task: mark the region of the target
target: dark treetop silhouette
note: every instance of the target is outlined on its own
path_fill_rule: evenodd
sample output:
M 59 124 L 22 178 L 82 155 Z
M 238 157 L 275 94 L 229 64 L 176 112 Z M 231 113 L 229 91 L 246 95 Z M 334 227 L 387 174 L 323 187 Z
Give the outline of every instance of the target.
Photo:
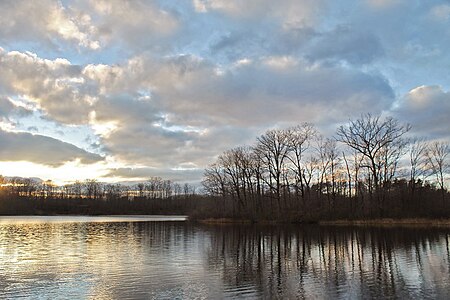
M 196 186 L 183 185 L 156 177 L 135 185 L 105 184 L 92 180 L 55 187 L 50 181 L 40 182 L 27 178 L 2 178 L 0 209 L 0 214 L 189 214 L 192 219 L 225 218 L 254 221 L 267 220 L 302 222 L 339 219 L 392 218 L 442 218 L 450 216 L 449 194 L 444 183 L 449 170 L 449 145 L 440 141 L 430 142 L 408 136 L 411 127 L 392 118 L 384 118 L 367 114 L 338 128 L 335 137 L 325 138 L 311 124 L 307 123 L 285 129 L 272 129 L 257 138 L 253 146 L 237 147 L 226 151 L 219 156 L 216 162 L 205 168 L 202 193 L 196 193 Z

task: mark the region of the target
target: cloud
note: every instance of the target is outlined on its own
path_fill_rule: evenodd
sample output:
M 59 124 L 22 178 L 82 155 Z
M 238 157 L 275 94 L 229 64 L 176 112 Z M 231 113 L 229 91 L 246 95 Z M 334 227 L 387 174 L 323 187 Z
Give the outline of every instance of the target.
M 449 73 L 448 13 L 445 4 L 436 0 L 411 3 L 401 0 L 334 1 L 294 0 L 273 1 L 265 0 L 236 1 L 210 0 L 195 0 L 191 2 L 95 0 L 55 1 L 45 0 L 38 3 L 26 1 L 3 1 L 0 5 L 0 40 L 5 49 L 0 49 L 0 125 L 13 131 L 37 128 L 40 133 L 64 139 L 78 145 L 92 144 L 110 159 L 125 167 L 117 169 L 115 175 L 126 177 L 183 170 L 185 166 L 201 169 L 224 150 L 237 145 L 251 144 L 255 137 L 269 128 L 293 125 L 306 121 L 312 122 L 327 130 L 348 119 L 367 112 L 393 114 L 415 125 L 424 135 L 445 136 L 445 131 L 434 120 L 446 125 Z M 59 126 L 60 135 L 43 125 Z M 81 132 L 69 134 L 69 128 L 84 128 Z M 141 166 L 130 170 L 126 166 Z
M 71 144 L 60 141 L 56 139 L 40 135 L 35 135 L 28 133 L 20 132 L 9 132 L 0 130 L 0 160 L 5 161 L 27 161 L 54 167 L 60 166 L 69 161 L 79 160 L 83 164 L 91 164 L 96 162 L 103 161 L 102 157 L 96 154 L 90 153 Z
M 81 2 L 79 9 L 90 13 L 96 30 L 97 38 L 105 45 L 113 45 L 116 43 L 123 43 L 128 49 L 147 49 L 151 47 L 154 50 L 162 48 L 162 39 L 169 37 L 178 29 L 179 25 L 178 20 L 174 14 L 161 8 L 156 1 L 146 1 L 142 0 L 132 1 L 110 0 L 87 0 Z
M 436 138 L 443 138 L 450 139 L 450 135 L 449 131 L 450 125 L 450 91 L 445 91 L 439 86 L 420 86 L 413 89 L 401 99 L 399 105 L 394 111 L 395 115 L 404 120 L 410 122 L 413 126 L 413 131 L 419 134 L 427 137 L 431 139 Z
M 137 168 L 120 168 L 110 169 L 108 173 L 103 177 L 110 177 L 119 178 L 122 180 L 140 180 L 149 178 L 154 177 L 160 177 L 165 179 L 169 179 L 176 182 L 187 182 L 191 181 L 198 182 L 203 175 L 203 169 L 169 169 L 161 168 L 163 169 L 143 167 L 139 167 Z
M 7 52 L 0 48 L 0 67 L 2 71 L 0 74 L 0 90 L 5 94 L 24 96 L 29 100 L 36 103 L 50 116 L 55 120 L 62 123 L 79 124 L 84 122 L 88 119 L 88 115 L 93 98 L 90 93 L 90 86 L 87 84 L 83 84 L 83 78 L 81 78 L 81 68 L 71 64 L 67 59 L 61 59 L 49 60 L 40 58 L 36 54 L 29 52 L 24 53 L 16 51 Z
M 68 3 L 55 0 L 32 1 L 18 0 L 16 1 L 0 1 L 0 41 L 14 45 L 21 42 L 31 42 L 37 45 L 44 45 L 48 49 L 53 49 L 57 51 L 73 51 L 74 46 L 80 51 L 99 51 L 114 44 L 121 43 L 127 47 L 139 49 L 151 47 L 155 50 L 162 46 L 162 40 L 155 44 L 155 39 L 161 39 L 169 36 L 178 29 L 178 20 L 171 12 L 163 10 L 156 1 L 125 1 L 81 0 Z
M 131 58 L 125 65 L 107 66 L 89 66 L 84 69 L 84 75 L 99 83 L 99 89 L 103 96 L 92 107 L 96 112 L 95 122 L 112 122 L 114 128 L 99 138 L 105 152 L 124 164 L 150 166 L 159 170 L 175 169 L 183 165 L 189 164 L 197 168 L 202 168 L 224 150 L 233 146 L 252 143 L 255 137 L 271 126 L 295 124 L 305 121 L 328 123 L 339 122 L 349 117 L 348 107 L 353 107 L 352 114 L 366 113 L 368 106 L 374 113 L 389 109 L 394 99 L 394 93 L 386 80 L 379 75 L 333 66 L 316 64 L 290 57 L 279 56 L 267 57 L 221 69 L 211 61 L 188 55 L 169 57 L 160 60 L 145 55 Z
M 9 117 L 14 116 L 26 116 L 31 114 L 32 112 L 29 108 L 17 105 L 7 97 L 3 96 L 0 96 L 0 118 L 9 119 Z
M 0 129 L 13 129 L 18 123 L 18 119 L 29 116 L 33 113 L 31 109 L 21 104 L 23 103 L 18 103 L 7 97 L 0 95 Z
M 17 0 L 13 1 L 0 1 L 0 40 L 13 43 L 19 40 L 32 41 L 36 43 L 45 43 L 53 47 L 60 42 L 70 42 L 84 48 L 97 49 L 100 47 L 99 42 L 93 37 L 96 29 L 92 27 L 90 17 L 86 14 L 76 14 L 69 8 L 63 6 L 60 1 L 44 0 L 39 2 L 22 0 Z
M 373 8 L 378 9 L 384 9 L 392 7 L 400 4 L 404 2 L 403 0 L 366 0 L 368 5 Z
M 277 1 L 265 0 L 252 0 L 248 1 L 230 0 L 194 0 L 193 3 L 194 7 L 197 12 L 204 13 L 211 11 L 218 11 L 230 16 L 238 18 L 264 18 L 271 17 L 277 20 L 285 27 L 300 27 L 312 24 L 316 19 L 325 1 L 305 0 L 298 1 L 288 0 Z
M 36 103 L 47 118 L 69 125 L 89 125 L 97 135 L 100 150 L 120 162 L 132 165 L 137 164 L 162 169 L 174 169 L 187 164 L 200 168 L 211 161 L 226 148 L 253 141 L 254 137 L 269 127 L 279 124 L 296 124 L 305 120 L 322 124 L 342 121 L 349 117 L 347 107 L 353 107 L 353 114 L 364 113 L 369 106 L 374 113 L 388 109 L 394 100 L 394 93 L 386 80 L 382 76 L 334 65 L 316 63 L 293 56 L 267 56 L 223 67 L 210 60 L 191 55 L 179 55 L 160 58 L 145 54 L 133 57 L 124 63 L 115 65 L 97 64 L 77 66 L 64 59 L 45 60 L 32 53 L 11 52 L 1 51 L 0 56 L 0 66 L 7 71 L 0 74 L 0 84 L 4 93 L 22 96 Z
M 378 58 L 384 55 L 384 50 L 379 38 L 370 32 L 358 30 L 349 26 L 339 26 L 330 32 L 324 33 L 317 36 L 307 51 L 307 58 L 315 60 L 344 60 L 349 63 L 362 65 L 371 63 Z
M 430 13 L 433 18 L 439 21 L 444 21 L 444 22 L 450 19 L 450 5 L 448 4 L 439 4 L 441 5 L 437 5 L 431 8 Z
M 301 120 L 318 121 L 329 116 L 323 112 L 338 114 L 345 112 L 340 109 L 352 104 L 356 114 L 369 106 L 378 111 L 389 108 L 394 97 L 392 89 L 383 77 L 340 67 L 315 64 L 289 57 L 268 57 L 258 61 L 219 71 L 213 66 L 205 62 L 200 64 L 194 59 L 185 56 L 182 60 L 170 62 L 174 72 L 164 77 L 164 84 L 155 88 L 155 98 L 163 110 L 172 114 L 186 125 L 199 126 L 199 120 L 203 120 L 203 125 L 212 125 L 259 126 L 284 120 Z M 188 70 L 182 74 L 177 69 Z

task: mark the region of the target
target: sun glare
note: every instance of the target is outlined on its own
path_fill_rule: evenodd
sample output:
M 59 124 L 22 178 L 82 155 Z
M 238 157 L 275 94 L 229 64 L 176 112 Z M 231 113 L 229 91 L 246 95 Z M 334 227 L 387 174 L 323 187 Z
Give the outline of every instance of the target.
M 107 170 L 104 163 L 99 163 L 88 165 L 81 164 L 77 161 L 68 162 L 61 166 L 57 167 L 53 167 L 37 164 L 31 162 L 23 161 L 17 162 L 8 161 L 4 162 L 0 162 L 0 169 L 2 173 L 1 175 L 11 177 L 32 177 L 39 178 L 43 180 L 51 180 L 57 184 L 64 184 L 73 182 L 79 180 L 81 181 L 87 179 L 97 179 L 107 174 Z

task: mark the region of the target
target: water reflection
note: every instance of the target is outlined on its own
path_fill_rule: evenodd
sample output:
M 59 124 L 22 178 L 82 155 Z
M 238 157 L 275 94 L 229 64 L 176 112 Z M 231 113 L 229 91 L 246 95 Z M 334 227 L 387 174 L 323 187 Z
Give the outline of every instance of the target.
M 317 227 L 236 227 L 217 227 L 212 230 L 212 245 L 208 253 L 208 262 L 212 269 L 223 269 L 223 279 L 227 287 L 231 290 L 238 286 L 245 287 L 252 287 L 260 296 L 268 298 L 399 298 L 448 298 L 450 294 L 449 259 L 450 255 L 447 230 L 362 228 Z
M 320 298 L 448 298 L 450 289 L 450 272 L 449 229 L 405 229 L 317 227 L 234 226 L 200 226 L 182 222 L 81 222 L 65 223 L 32 223 L 26 224 L 0 223 L 0 298 L 51 298 L 132 299 L 153 298 L 158 299 L 195 298 Z

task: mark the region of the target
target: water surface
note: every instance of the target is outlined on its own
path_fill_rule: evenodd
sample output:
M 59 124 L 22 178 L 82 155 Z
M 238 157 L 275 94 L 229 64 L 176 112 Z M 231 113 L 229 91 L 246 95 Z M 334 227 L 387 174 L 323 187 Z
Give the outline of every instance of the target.
M 105 222 L 109 223 L 128 222 L 140 222 L 163 221 L 186 221 L 188 216 L 175 216 L 153 215 L 114 215 L 108 216 L 109 215 L 105 216 L 0 216 L 0 224 L 19 224 L 42 223 L 92 223 Z
M 19 298 L 44 299 L 70 298 L 83 299 L 193 299 L 249 298 L 284 299 L 309 298 L 321 299 L 380 298 L 448 299 L 450 295 L 450 272 L 449 229 L 350 227 L 229 225 L 223 226 L 196 225 L 159 217 L 146 219 L 142 217 L 121 217 L 86 217 L 8 218 L 0 217 L 0 298 L 15 299 Z

